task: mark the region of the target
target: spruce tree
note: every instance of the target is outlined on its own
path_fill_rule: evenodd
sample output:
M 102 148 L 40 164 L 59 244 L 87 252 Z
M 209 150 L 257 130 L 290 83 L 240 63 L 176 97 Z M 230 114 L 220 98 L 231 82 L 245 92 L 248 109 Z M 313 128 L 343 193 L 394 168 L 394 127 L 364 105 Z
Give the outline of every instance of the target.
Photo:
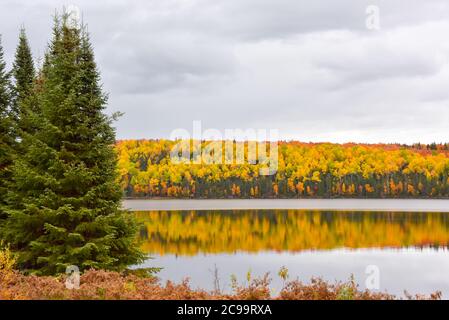
M 37 92 L 40 114 L 30 113 L 28 118 L 38 130 L 24 134 L 22 143 L 27 152 L 16 161 L 13 170 L 14 187 L 8 194 L 8 218 L 4 227 L 3 236 L 19 254 L 18 263 L 22 270 L 42 275 L 65 272 L 67 266 L 76 264 L 82 271 L 89 268 L 123 270 L 129 265 L 141 262 L 144 256 L 137 247 L 136 240 L 137 226 L 133 216 L 128 212 L 121 210 L 121 192 L 118 182 L 117 161 L 113 146 L 115 142 L 115 132 L 111 125 L 112 119 L 104 114 L 107 98 L 100 85 L 100 76 L 95 63 L 93 51 L 86 32 L 81 27 L 71 25 L 67 15 L 63 15 L 61 21 L 55 20 L 54 37 L 43 72 L 42 88 Z
M 21 28 L 19 36 L 19 43 L 16 50 L 12 71 L 13 80 L 12 101 L 12 113 L 13 119 L 17 122 L 20 117 L 22 112 L 21 108 L 21 104 L 25 99 L 31 95 L 35 76 L 35 70 L 31 51 L 24 28 Z
M 5 217 L 4 208 L 6 197 L 7 187 L 8 189 L 7 183 L 10 178 L 10 167 L 12 163 L 12 155 L 14 140 L 11 129 L 12 125 L 10 117 L 10 90 L 9 74 L 6 70 L 6 65 L 4 59 L 3 49 L 1 43 L 1 36 L 0 39 L 0 225 Z

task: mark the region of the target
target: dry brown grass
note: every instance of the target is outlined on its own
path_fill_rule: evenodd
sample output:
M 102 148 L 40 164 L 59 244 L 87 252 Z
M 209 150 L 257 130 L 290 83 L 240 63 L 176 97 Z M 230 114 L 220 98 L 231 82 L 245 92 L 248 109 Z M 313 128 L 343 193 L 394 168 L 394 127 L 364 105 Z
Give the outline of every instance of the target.
M 0 249 L 0 300 L 60 300 L 64 299 L 77 300 L 224 300 L 268 300 L 272 299 L 283 300 L 391 300 L 399 298 L 393 295 L 365 290 L 360 290 L 352 277 L 348 282 L 331 284 L 319 278 L 313 278 L 309 284 L 302 283 L 298 280 L 288 281 L 288 270 L 284 267 L 280 269 L 278 276 L 282 278 L 284 283 L 283 288 L 278 295 L 271 295 L 270 280 L 268 273 L 264 277 L 252 279 L 248 272 L 246 284 L 242 285 L 232 278 L 232 294 L 226 294 L 217 289 L 211 292 L 191 288 L 187 279 L 179 284 L 168 281 L 163 285 L 154 277 L 146 277 L 138 276 L 136 272 L 121 273 L 99 270 L 90 270 L 81 275 L 79 289 L 67 289 L 66 284 L 66 276 L 50 277 L 52 276 L 41 277 L 30 275 L 25 275 L 14 269 L 15 257 L 8 247 Z M 436 300 L 441 299 L 441 293 L 437 292 L 428 296 L 422 295 L 413 296 L 405 293 L 405 299 L 427 299 Z
M 270 295 L 270 280 L 268 276 L 252 280 L 246 285 L 234 286 L 232 294 L 215 293 L 191 288 L 187 280 L 179 284 L 175 284 L 169 281 L 163 285 L 155 278 L 143 278 L 133 275 L 126 275 L 115 272 L 96 270 L 87 271 L 81 276 L 79 289 L 67 289 L 65 285 L 65 277 L 41 277 L 24 275 L 17 271 L 5 270 L 0 270 L 0 299 L 29 299 L 40 300 L 44 299 L 105 300 L 131 299 L 136 300 L 201 300 L 205 299 L 224 300 L 266 300 L 270 299 L 293 300 L 389 300 L 399 298 L 393 295 L 359 290 L 356 284 L 352 281 L 342 283 L 330 284 L 320 279 L 312 279 L 311 284 L 305 284 L 296 280 L 287 282 L 281 292 L 275 296 Z M 414 296 L 406 295 L 406 299 L 440 299 L 442 295 L 438 292 L 429 296 Z

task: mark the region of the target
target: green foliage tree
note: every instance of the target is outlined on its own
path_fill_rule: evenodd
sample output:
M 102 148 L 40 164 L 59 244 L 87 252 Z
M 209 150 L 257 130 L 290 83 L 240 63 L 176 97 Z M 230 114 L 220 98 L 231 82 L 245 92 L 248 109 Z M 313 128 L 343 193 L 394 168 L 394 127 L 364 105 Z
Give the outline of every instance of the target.
M 18 265 L 22 270 L 40 275 L 64 272 L 67 266 L 76 265 L 82 270 L 90 268 L 116 270 L 124 270 L 128 265 L 141 262 L 144 258 L 136 243 L 137 225 L 132 215 L 121 209 L 121 190 L 118 182 L 117 161 L 113 146 L 115 142 L 115 132 L 111 125 L 112 119 L 104 114 L 107 98 L 99 84 L 100 76 L 95 63 L 93 51 L 85 28 L 74 26 L 69 16 L 65 15 L 55 21 L 54 36 L 42 74 L 43 79 L 35 101 L 39 105 L 40 113 L 28 113 L 27 118 L 38 130 L 23 135 L 22 144 L 27 152 L 16 161 L 13 170 L 14 186 L 8 194 L 8 218 L 2 232 L 4 237 L 19 254 Z
M 35 70 L 31 51 L 24 28 L 21 28 L 19 36 L 19 43 L 16 50 L 12 71 L 13 80 L 12 101 L 12 112 L 13 119 L 17 122 L 23 112 L 21 104 L 31 95 L 33 88 L 33 84 L 35 77 Z
M 6 65 L 4 59 L 3 49 L 1 43 L 1 37 L 0 40 L 0 224 L 6 216 L 3 210 L 3 206 L 5 205 L 5 198 L 7 187 L 7 182 L 10 177 L 10 167 L 12 163 L 12 147 L 14 143 L 14 138 L 11 129 L 11 123 L 9 106 L 10 106 L 10 90 L 9 74 L 6 70 Z

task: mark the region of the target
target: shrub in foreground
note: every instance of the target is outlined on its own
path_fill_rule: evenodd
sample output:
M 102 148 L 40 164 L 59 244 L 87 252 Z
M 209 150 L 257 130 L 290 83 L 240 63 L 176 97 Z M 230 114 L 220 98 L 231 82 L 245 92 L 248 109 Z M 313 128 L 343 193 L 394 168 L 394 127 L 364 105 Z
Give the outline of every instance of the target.
M 399 299 L 399 297 L 385 293 L 378 293 L 359 290 L 357 286 L 353 281 L 331 284 L 321 279 L 312 279 L 311 284 L 305 284 L 297 280 L 284 283 L 284 287 L 278 295 L 271 295 L 269 286 L 270 282 L 268 275 L 261 278 L 251 280 L 247 285 L 238 285 L 233 287 L 233 293 L 229 294 L 218 292 L 209 292 L 199 289 L 191 289 L 188 279 L 178 284 L 168 281 L 163 285 L 154 277 L 144 278 L 131 274 L 126 275 L 122 273 L 98 270 L 90 270 L 81 275 L 79 289 L 67 289 L 65 285 L 65 276 L 53 277 L 48 276 L 42 277 L 31 275 L 26 275 L 14 270 L 5 269 L 0 271 L 0 299 L 30 299 L 39 300 L 43 299 L 104 300 L 134 299 L 141 300 L 201 300 L 205 299 L 224 300 L 268 300 L 272 299 L 289 300 L 388 300 Z M 405 299 L 428 299 L 437 300 L 441 298 L 441 293 L 437 292 L 428 296 L 420 295 L 413 296 L 406 294 Z

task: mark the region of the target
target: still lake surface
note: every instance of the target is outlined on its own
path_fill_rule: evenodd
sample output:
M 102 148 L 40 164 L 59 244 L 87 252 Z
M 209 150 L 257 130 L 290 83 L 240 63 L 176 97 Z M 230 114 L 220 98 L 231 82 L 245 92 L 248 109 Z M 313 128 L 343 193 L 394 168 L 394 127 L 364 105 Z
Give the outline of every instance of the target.
M 442 290 L 444 298 L 449 298 L 449 212 L 335 211 L 331 210 L 268 209 L 246 210 L 202 210 L 136 211 L 136 215 L 144 224 L 139 235 L 143 242 L 142 247 L 152 258 L 146 261 L 143 266 L 164 267 L 158 275 L 162 281 L 169 280 L 179 282 L 188 276 L 192 287 L 212 290 L 214 286 L 214 271 L 217 267 L 221 290 L 230 291 L 230 277 L 234 274 L 241 283 L 245 282 L 249 270 L 254 278 L 270 272 L 273 290 L 280 290 L 283 281 L 276 275 L 283 265 L 289 269 L 290 278 L 309 282 L 312 277 L 321 277 L 332 282 L 348 280 L 352 274 L 362 290 L 365 286 L 367 278 L 373 267 L 378 268 L 380 290 L 403 296 L 404 289 L 411 293 L 429 293 Z

